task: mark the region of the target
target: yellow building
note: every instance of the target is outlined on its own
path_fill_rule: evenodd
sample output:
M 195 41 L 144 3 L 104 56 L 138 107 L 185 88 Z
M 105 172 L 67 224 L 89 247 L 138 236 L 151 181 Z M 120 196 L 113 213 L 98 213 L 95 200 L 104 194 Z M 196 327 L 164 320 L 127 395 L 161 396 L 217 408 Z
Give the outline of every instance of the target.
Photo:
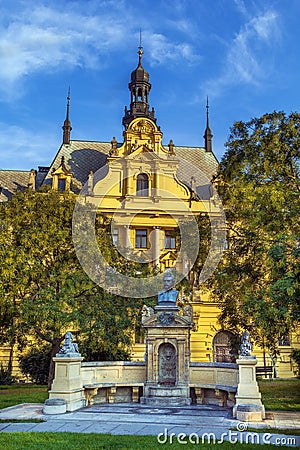
M 50 167 L 39 167 L 38 171 L 23 172 L 13 171 L 0 171 L 0 183 L 1 187 L 0 200 L 4 201 L 10 199 L 17 181 L 19 186 L 37 188 L 43 185 L 51 185 L 53 189 L 71 190 L 84 196 L 100 210 L 113 219 L 113 242 L 120 249 L 125 248 L 129 250 L 132 256 L 147 261 L 162 271 L 166 268 L 172 267 L 193 280 L 191 256 L 185 249 L 179 251 L 179 240 L 175 232 L 178 227 L 178 223 L 202 212 L 209 213 L 210 220 L 219 223 L 220 233 L 219 238 L 223 240 L 225 229 L 220 206 L 210 182 L 218 167 L 218 162 L 213 153 L 212 144 L 212 133 L 209 125 L 208 104 L 204 137 L 204 147 L 191 147 L 175 146 L 171 140 L 166 146 L 162 142 L 163 134 L 156 122 L 154 109 L 149 107 L 149 95 L 151 88 L 148 72 L 143 68 L 142 61 L 143 51 L 140 47 L 138 66 L 131 74 L 129 86 L 131 100 L 129 109 L 125 108 L 123 120 L 124 132 L 124 142 L 118 143 L 114 137 L 110 143 L 72 140 L 70 134 L 72 129 L 69 117 L 70 95 L 68 95 L 67 112 L 63 127 L 63 142 Z M 225 330 L 220 330 L 217 320 L 219 312 L 217 305 L 211 301 L 208 295 L 203 295 L 195 283 L 190 300 L 193 307 L 195 325 L 191 335 L 191 360 L 196 361 L 217 361 L 230 362 L 234 360 L 230 343 L 231 333 Z M 293 368 L 289 355 L 291 351 L 291 343 L 287 340 L 282 342 L 278 372 L 278 376 L 293 376 Z M 137 334 L 132 356 L 136 360 L 144 360 L 145 346 Z M 272 364 L 268 357 L 263 355 L 261 349 L 254 349 L 254 353 L 258 356 L 260 366 Z M 220 248 L 224 247 L 224 242 L 220 242 Z

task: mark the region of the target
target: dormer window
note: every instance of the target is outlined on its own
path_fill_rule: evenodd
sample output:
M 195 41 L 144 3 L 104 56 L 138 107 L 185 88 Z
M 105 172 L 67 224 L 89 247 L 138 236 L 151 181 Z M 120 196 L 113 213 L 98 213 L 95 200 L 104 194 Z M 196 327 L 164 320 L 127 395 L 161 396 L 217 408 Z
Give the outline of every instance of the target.
M 58 181 L 58 190 L 61 191 L 65 191 L 66 189 L 66 178 L 59 178 Z
M 149 194 L 149 180 L 147 175 L 143 173 L 141 174 L 139 174 L 137 178 L 136 195 L 139 196 L 148 196 Z
M 62 156 L 61 161 L 61 163 L 57 170 L 54 167 L 51 174 L 52 178 L 52 189 L 54 190 L 65 191 L 69 191 L 71 187 L 71 182 L 73 175 L 66 167 L 64 161 L 64 156 Z

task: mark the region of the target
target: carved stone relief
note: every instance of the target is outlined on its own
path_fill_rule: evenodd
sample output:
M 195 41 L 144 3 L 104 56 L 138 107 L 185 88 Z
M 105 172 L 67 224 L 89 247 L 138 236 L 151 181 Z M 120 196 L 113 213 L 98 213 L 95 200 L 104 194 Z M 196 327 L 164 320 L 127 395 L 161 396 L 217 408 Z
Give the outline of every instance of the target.
M 174 386 L 176 382 L 176 370 L 177 366 L 176 361 L 176 353 L 175 349 L 173 345 L 169 343 L 164 343 L 160 345 L 158 355 L 158 365 L 159 385 Z

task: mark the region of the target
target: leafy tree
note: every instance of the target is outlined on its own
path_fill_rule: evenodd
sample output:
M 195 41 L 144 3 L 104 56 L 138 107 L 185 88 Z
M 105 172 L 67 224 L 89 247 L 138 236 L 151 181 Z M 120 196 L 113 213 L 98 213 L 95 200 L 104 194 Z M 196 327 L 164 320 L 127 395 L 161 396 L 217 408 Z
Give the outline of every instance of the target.
M 244 329 L 248 329 L 258 344 L 267 349 L 274 358 L 278 352 L 278 339 L 292 331 L 299 322 L 300 313 L 299 298 L 299 240 L 300 232 L 299 228 L 300 186 L 299 178 L 300 136 L 300 115 L 292 112 L 288 117 L 282 112 L 275 112 L 246 122 L 236 122 L 232 128 L 227 145 L 227 150 L 221 162 L 218 174 L 214 181 L 222 198 L 227 219 L 229 247 L 218 268 L 208 285 L 221 306 L 220 320 L 224 327 L 237 331 Z
M 0 269 L 0 315 L 2 327 L 0 338 L 5 343 L 18 345 L 21 349 L 34 338 L 50 344 L 51 350 L 50 355 L 51 359 L 48 384 L 50 388 L 54 373 L 52 358 L 58 351 L 66 331 L 70 329 L 83 346 L 83 353 L 90 357 L 96 353 L 101 353 L 112 359 L 125 355 L 129 356 L 132 332 L 132 324 L 140 310 L 143 301 L 123 299 L 103 291 L 98 285 L 94 284 L 82 269 L 76 256 L 72 239 L 72 219 L 76 196 L 71 193 L 37 192 L 16 193 L 11 202 L 0 204 L 0 257 L 2 263 Z M 114 252 L 112 245 L 109 241 L 107 230 L 108 223 L 106 218 L 99 215 L 96 221 L 97 243 L 102 245 L 107 253 Z
M 47 384 L 48 380 L 49 373 L 50 359 L 51 348 L 49 345 L 37 346 L 35 343 L 28 351 L 19 358 L 19 362 L 20 368 L 23 374 L 27 376 L 29 375 L 32 381 L 37 384 Z

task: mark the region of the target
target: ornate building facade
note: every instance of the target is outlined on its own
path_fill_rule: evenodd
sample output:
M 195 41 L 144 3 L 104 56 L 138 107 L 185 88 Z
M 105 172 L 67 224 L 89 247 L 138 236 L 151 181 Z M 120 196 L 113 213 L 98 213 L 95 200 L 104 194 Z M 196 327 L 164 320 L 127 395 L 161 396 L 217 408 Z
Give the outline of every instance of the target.
M 193 278 L 192 268 L 188 266 L 189 260 L 184 253 L 178 254 L 178 238 L 175 232 L 178 226 L 178 221 L 182 220 L 190 213 L 196 216 L 202 212 L 209 213 L 211 220 L 218 220 L 219 210 L 210 182 L 218 167 L 218 162 L 213 152 L 212 135 L 209 123 L 208 103 L 203 147 L 175 146 L 171 139 L 167 146 L 162 143 L 163 134 L 157 122 L 154 109 L 149 107 L 149 97 L 151 86 L 148 73 L 143 67 L 143 51 L 140 46 L 138 65 L 132 73 L 128 87 L 130 92 L 130 106 L 125 108 L 122 123 L 124 127 L 124 141 L 119 144 L 113 136 L 111 142 L 71 140 L 70 103 L 70 94 L 68 94 L 66 118 L 63 125 L 63 142 L 49 167 L 38 167 L 38 170 L 24 171 L 0 171 L 0 201 L 10 200 L 15 190 L 28 188 L 37 189 L 46 184 L 57 190 L 70 190 L 76 193 L 81 192 L 105 214 L 113 219 L 112 237 L 115 245 L 129 249 L 131 253 L 157 267 L 160 271 L 173 267 Z M 191 333 L 191 360 L 196 361 L 217 361 L 230 362 L 235 358 L 231 351 L 231 332 L 220 329 L 217 319 L 219 313 L 218 306 L 194 283 L 192 296 L 190 300 L 194 313 L 194 327 Z M 282 348 L 279 375 L 284 376 L 291 375 L 290 343 L 286 341 Z M 133 349 L 132 358 L 136 360 L 143 360 L 145 352 L 145 344 L 136 335 L 136 342 Z M 262 352 L 258 350 L 259 365 L 271 365 L 270 360 L 264 360 Z

